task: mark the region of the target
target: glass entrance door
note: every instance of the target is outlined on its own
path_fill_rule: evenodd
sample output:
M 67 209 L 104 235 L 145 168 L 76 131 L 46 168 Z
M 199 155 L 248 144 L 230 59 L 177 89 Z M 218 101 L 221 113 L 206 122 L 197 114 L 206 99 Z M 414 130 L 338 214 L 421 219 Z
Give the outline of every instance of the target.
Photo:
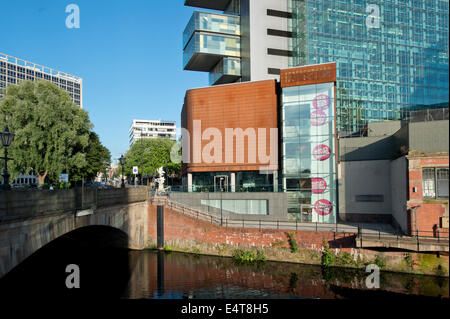
M 214 191 L 217 192 L 227 192 L 228 190 L 228 176 L 224 175 L 225 176 L 215 176 L 214 179 Z
M 308 223 L 312 222 L 312 217 L 314 206 L 310 205 L 302 204 L 301 207 L 301 212 L 300 216 L 301 222 L 308 222 Z

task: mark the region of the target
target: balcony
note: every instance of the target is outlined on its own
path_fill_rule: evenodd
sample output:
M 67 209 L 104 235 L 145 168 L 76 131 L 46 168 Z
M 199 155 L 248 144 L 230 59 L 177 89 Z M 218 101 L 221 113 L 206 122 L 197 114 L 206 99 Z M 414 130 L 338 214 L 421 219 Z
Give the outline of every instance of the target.
M 183 66 L 185 71 L 186 70 L 209 72 L 224 57 L 240 57 L 241 45 L 239 37 L 233 37 L 221 35 L 216 35 L 199 32 L 195 32 L 184 51 L 183 58 Z
M 241 35 L 240 26 L 240 17 L 235 15 L 219 14 L 206 12 L 196 11 L 192 16 L 183 33 L 183 48 L 185 48 L 187 44 L 190 40 L 193 35 L 195 31 L 202 31 L 210 33 L 214 33 L 226 35 L 239 36 Z
M 216 10 L 221 11 L 225 11 L 231 1 L 232 0 L 186 0 L 185 2 L 185 6 L 197 7 L 202 8 Z
M 216 85 L 236 82 L 240 78 L 241 74 L 241 60 L 238 58 L 223 58 L 209 74 L 209 79 L 210 85 Z
M 240 57 L 240 33 L 240 17 L 235 15 L 231 15 L 202 12 L 196 11 L 193 15 L 185 29 L 183 36 L 183 46 L 184 50 L 183 59 L 183 66 L 185 70 L 202 71 L 208 72 L 225 57 Z

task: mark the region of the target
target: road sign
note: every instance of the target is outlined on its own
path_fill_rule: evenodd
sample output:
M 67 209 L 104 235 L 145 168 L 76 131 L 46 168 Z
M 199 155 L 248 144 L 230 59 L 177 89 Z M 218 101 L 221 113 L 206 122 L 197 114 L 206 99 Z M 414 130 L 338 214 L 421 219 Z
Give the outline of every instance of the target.
M 135 166 L 133 168 L 133 174 L 136 175 L 138 174 L 138 168 L 139 167 Z
M 60 174 L 59 177 L 59 182 L 62 183 L 67 183 L 69 180 L 69 175 L 67 174 Z

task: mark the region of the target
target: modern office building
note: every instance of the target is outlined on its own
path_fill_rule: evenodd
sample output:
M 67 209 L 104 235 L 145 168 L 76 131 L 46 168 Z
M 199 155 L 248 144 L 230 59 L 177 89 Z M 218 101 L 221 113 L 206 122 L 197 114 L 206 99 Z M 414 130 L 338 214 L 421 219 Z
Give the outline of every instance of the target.
M 184 5 L 189 6 L 215 10 L 221 12 L 201 11 L 195 11 L 183 34 L 183 66 L 185 70 L 209 72 L 210 85 L 247 81 L 258 81 L 270 79 L 279 79 L 280 69 L 288 67 L 289 59 L 292 55 L 292 51 L 289 51 L 289 40 L 293 34 L 288 31 L 291 13 L 287 12 L 288 8 L 288 0 L 232 0 L 226 1 L 186 0 Z
M 137 140 L 142 139 L 163 138 L 167 138 L 172 140 L 176 140 L 176 122 L 156 120 L 133 120 L 129 132 L 129 142 L 131 147 Z
M 449 76 L 448 66 L 448 1 L 435 0 L 375 1 L 282 0 L 278 1 L 226 0 L 218 1 L 186 0 L 185 5 L 221 11 L 223 13 L 195 12 L 184 33 L 184 69 L 210 72 L 210 84 L 215 87 L 188 90 L 182 113 L 182 126 L 189 136 L 182 138 L 192 149 L 183 144 L 183 154 L 188 153 L 183 166 L 184 182 L 189 192 L 228 192 L 226 205 L 233 218 L 248 214 L 268 215 L 272 218 L 283 218 L 305 222 L 333 223 L 339 220 L 354 222 L 383 222 L 395 224 L 406 233 L 411 233 L 412 224 L 409 206 L 419 188 L 407 189 L 416 182 L 414 172 L 419 167 L 425 179 L 422 184 L 428 189 L 434 171 L 434 185 L 440 185 L 445 200 L 434 208 L 436 214 L 425 228 L 429 228 L 445 215 L 441 209 L 449 192 L 442 189 L 443 181 L 448 177 L 448 127 Z M 258 128 L 279 130 L 278 150 L 279 162 L 270 169 L 262 170 L 260 161 L 249 155 L 257 150 L 250 141 L 260 138 Z M 192 194 L 198 208 L 219 209 L 217 196 Z M 215 142 L 217 136 L 223 136 L 229 129 L 242 134 L 234 139 L 220 147 Z M 420 110 L 430 110 L 426 113 L 440 122 L 414 125 Z M 440 137 L 427 135 L 425 143 L 417 134 L 419 128 L 428 128 Z M 425 154 L 416 161 L 412 145 Z M 239 161 L 235 153 L 244 154 Z M 206 135 L 195 134 L 196 129 Z M 429 170 L 427 164 L 436 166 Z
M 34 81 L 38 79 L 46 80 L 51 82 L 57 86 L 68 92 L 73 102 L 82 108 L 83 106 L 83 91 L 82 78 L 75 76 L 27 61 L 1 53 L 0 54 L 0 100 L 3 96 L 4 89 L 11 84 L 16 84 L 26 80 Z
M 340 1 L 320 0 L 290 0 L 288 11 L 292 12 L 292 26 L 293 40 L 290 50 L 294 53 L 288 64 L 292 67 L 333 62 L 337 63 L 337 119 L 338 129 L 341 135 L 363 132 L 367 123 L 375 121 L 396 120 L 408 117 L 411 110 L 448 107 L 449 95 L 449 2 L 445 0 L 395 0 L 391 1 L 355 0 Z
M 184 61 L 183 65 L 185 70 L 210 72 L 210 85 L 246 81 L 255 81 L 279 78 L 280 69 L 302 66 L 335 62 L 337 66 L 337 90 L 336 94 L 337 114 L 337 128 L 340 136 L 362 135 L 368 122 L 407 119 L 410 111 L 425 109 L 449 107 L 449 2 L 445 0 L 399 0 L 389 1 L 355 0 L 341 1 L 319 0 L 186 0 L 184 5 L 222 11 L 222 13 L 195 12 L 183 35 Z
M 241 214 L 248 214 L 243 207 L 255 205 L 250 214 L 257 214 L 255 209 L 269 215 L 272 210 L 278 209 L 277 218 L 283 213 L 283 218 L 305 222 L 335 223 L 337 215 L 337 174 L 335 101 L 336 63 L 281 70 L 281 83 L 275 80 L 255 81 L 206 87 L 187 91 L 182 112 L 183 144 L 183 166 L 184 184 L 188 192 L 207 192 L 254 193 L 253 197 L 245 194 L 246 200 L 235 195 L 237 201 L 243 201 L 241 207 L 229 208 Z M 214 208 L 217 203 L 208 204 Z
M 206 192 L 224 191 L 228 192 L 257 191 L 276 191 L 278 180 L 278 134 L 273 142 L 274 135 L 271 129 L 278 133 L 278 115 L 277 116 L 278 99 L 275 79 L 263 81 L 250 82 L 224 85 L 187 90 L 182 112 L 183 146 L 184 161 L 183 166 L 183 174 L 186 178 L 185 184 L 192 192 Z M 272 151 L 275 160 L 266 160 L 266 155 Z M 261 151 L 265 156 L 259 156 Z
M 448 171 L 449 133 L 448 108 L 412 112 L 410 120 L 369 122 L 364 137 L 339 137 L 337 133 L 336 102 L 336 63 L 322 64 L 281 70 L 281 82 L 271 80 L 230 84 L 187 90 L 182 113 L 184 193 L 171 193 L 171 199 L 194 208 L 220 214 L 230 219 L 256 221 L 295 220 L 301 222 L 333 223 L 340 222 L 391 224 L 405 234 L 427 236 L 448 232 Z M 273 129 L 280 134 L 274 138 L 268 133 Z M 271 154 L 280 161 L 267 162 Z

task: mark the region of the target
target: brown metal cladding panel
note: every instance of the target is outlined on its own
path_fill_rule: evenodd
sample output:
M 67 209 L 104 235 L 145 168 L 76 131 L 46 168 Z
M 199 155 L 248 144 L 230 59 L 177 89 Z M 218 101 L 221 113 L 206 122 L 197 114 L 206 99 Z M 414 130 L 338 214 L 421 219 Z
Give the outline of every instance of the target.
M 266 128 L 266 146 L 268 152 L 270 148 L 270 128 L 278 128 L 277 107 L 276 81 L 270 81 L 252 82 L 196 89 L 187 91 L 182 114 L 182 124 L 189 131 L 192 145 L 194 140 L 193 127 L 193 120 L 201 120 L 202 132 L 207 128 L 216 128 L 220 131 L 223 138 L 222 149 L 223 156 L 221 164 L 193 163 L 193 151 L 191 147 L 191 163 L 185 165 L 188 172 L 240 171 L 258 170 L 267 163 L 259 163 L 257 148 L 250 148 L 256 155 L 256 163 L 249 162 L 248 153 L 249 147 L 247 137 L 243 145 L 235 140 L 234 159 L 232 163 L 225 163 L 225 128 L 233 129 L 240 128 L 244 131 L 249 128 L 254 128 L 257 140 L 258 128 Z M 236 158 L 237 147 L 245 152 L 244 163 L 237 163 Z M 201 148 L 202 150 L 210 141 L 202 141 Z M 277 165 L 274 169 L 278 169 Z
M 336 63 L 329 63 L 325 64 L 315 65 L 281 70 L 281 88 L 296 86 L 323 83 L 336 82 Z

